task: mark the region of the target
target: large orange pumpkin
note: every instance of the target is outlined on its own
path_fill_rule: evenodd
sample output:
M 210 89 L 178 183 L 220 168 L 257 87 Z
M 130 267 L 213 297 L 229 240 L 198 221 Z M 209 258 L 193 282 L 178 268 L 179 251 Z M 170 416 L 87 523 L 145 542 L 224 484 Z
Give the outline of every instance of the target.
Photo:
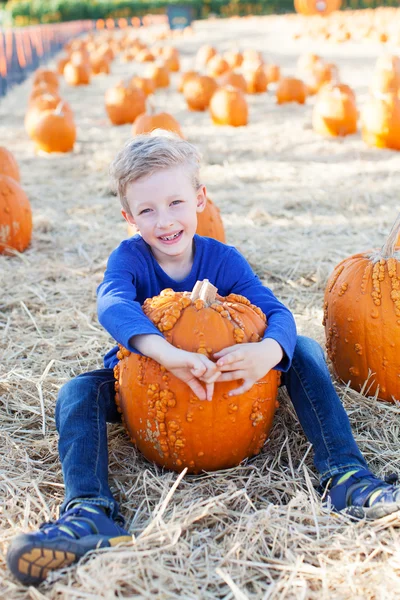
M 110 121 L 115 125 L 121 125 L 134 122 L 136 118 L 146 110 L 146 96 L 142 89 L 131 86 L 130 88 L 120 84 L 107 90 L 105 96 L 105 107 Z
M 224 243 L 226 239 L 225 236 L 225 232 L 219 208 L 213 203 L 211 199 L 207 197 L 207 202 L 204 211 L 197 214 L 197 225 L 196 232 L 198 235 L 212 238 Z M 138 231 L 133 225 L 128 225 L 128 232 L 130 236 L 136 235 Z
M 0 145 L 0 174 L 8 176 L 18 182 L 20 181 L 20 174 L 18 164 L 15 158 L 11 152 L 6 148 Z
M 370 146 L 400 150 L 400 101 L 396 95 L 392 94 L 380 95 L 373 95 L 364 107 L 361 114 L 362 126 L 362 139 Z
M 357 391 L 362 390 L 369 395 L 377 394 L 379 398 L 390 401 L 394 399 L 400 400 L 400 252 L 396 245 L 400 229 L 400 214 L 386 243 L 380 251 L 370 251 L 350 256 L 337 265 L 329 279 L 325 293 L 324 306 L 324 321 L 327 351 L 338 377 Z
M 217 125 L 228 125 L 236 127 L 248 125 L 248 106 L 244 93 L 238 89 L 230 86 L 218 88 L 212 97 L 209 105 L 210 113 L 213 123 Z
M 32 230 L 32 214 L 29 201 L 24 191 L 17 181 L 6 175 L 0 174 L 0 253 L 11 254 L 13 249 L 22 252 L 26 249 L 30 242 Z
M 325 136 L 344 136 L 352 134 L 357 131 L 357 125 L 358 113 L 353 92 L 347 93 L 340 86 L 330 85 L 326 85 L 319 94 L 313 110 L 312 121 L 314 131 Z
M 119 362 L 114 370 L 116 381 L 116 401 L 131 439 L 147 459 L 169 469 L 180 471 L 186 467 L 193 473 L 208 470 L 224 469 L 238 465 L 245 458 L 259 453 L 270 431 L 277 402 L 278 372 L 273 370 L 260 380 L 247 393 L 229 398 L 227 393 L 239 385 L 237 381 L 216 383 L 212 402 L 200 401 L 185 384 L 152 359 L 132 353 L 121 347 L 117 355 Z M 171 344 L 191 352 L 200 352 L 212 358 L 215 352 L 237 343 L 257 342 L 262 338 L 266 324 L 265 315 L 245 298 L 234 293 L 224 298 L 216 294 L 217 289 L 205 280 L 197 283 L 192 293 L 165 289 L 160 295 L 144 301 L 143 310 Z

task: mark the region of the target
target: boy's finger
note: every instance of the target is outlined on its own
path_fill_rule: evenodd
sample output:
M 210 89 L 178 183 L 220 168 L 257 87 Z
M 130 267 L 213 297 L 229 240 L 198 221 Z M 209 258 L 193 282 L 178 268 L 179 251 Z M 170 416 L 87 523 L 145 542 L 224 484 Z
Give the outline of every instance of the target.
M 228 396 L 236 396 L 244 393 L 251 389 L 251 388 L 254 384 L 254 382 L 250 380 L 245 380 L 243 384 L 237 388 L 236 388 L 232 390 L 228 393 Z
M 218 367 L 221 372 L 227 371 L 231 371 L 240 369 L 244 370 L 245 364 L 243 360 L 238 360 L 230 362 L 228 362 L 226 358 L 223 363 L 218 362 L 216 363 Z
M 205 382 L 206 383 L 214 383 L 218 380 L 221 375 L 222 374 L 218 371 L 213 375 L 211 375 L 207 377 L 201 377 L 199 378 L 200 380 Z
M 237 349 L 236 345 L 232 346 L 230 346 L 223 349 L 213 354 L 213 355 L 215 358 L 219 358 L 228 354 L 234 350 Z
M 220 382 L 227 381 L 231 381 L 245 378 L 246 374 L 244 371 L 240 370 L 234 370 L 236 371 L 232 371 L 226 372 L 221 374 L 218 380 Z
M 187 380 L 187 385 L 191 388 L 194 393 L 199 399 L 200 400 L 206 400 L 206 392 L 204 388 L 201 384 L 197 379 L 192 379 L 188 381 Z
M 208 401 L 212 401 L 214 389 L 214 383 L 206 383 L 206 396 Z

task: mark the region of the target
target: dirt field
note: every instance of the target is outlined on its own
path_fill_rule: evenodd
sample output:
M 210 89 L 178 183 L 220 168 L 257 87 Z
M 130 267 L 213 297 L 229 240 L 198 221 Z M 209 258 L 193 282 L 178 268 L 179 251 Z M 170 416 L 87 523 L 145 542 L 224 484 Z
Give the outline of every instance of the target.
M 400 535 L 390 519 L 374 525 L 354 524 L 323 509 L 313 487 L 318 484 L 310 446 L 301 431 L 288 398 L 283 393 L 273 432 L 260 455 L 235 469 L 177 480 L 177 475 L 152 466 L 134 451 L 121 426 L 109 426 L 111 483 L 136 542 L 132 545 L 92 554 L 77 566 L 51 576 L 38 590 L 19 587 L 1 560 L 0 599 L 9 600 L 127 598 L 182 599 L 387 599 L 400 597 Z M 37 155 L 23 128 L 23 119 L 31 82 L 25 82 L 0 101 L 0 142 L 14 153 L 20 165 L 23 185 L 32 203 L 34 227 L 31 247 L 19 257 L 0 257 L 0 332 L 2 360 L 0 364 L 1 489 L 0 524 L 3 551 L 17 532 L 35 529 L 42 521 L 55 518 L 64 493 L 53 417 L 58 388 L 73 376 L 102 366 L 102 357 L 113 342 L 96 320 L 95 288 L 101 281 L 108 255 L 127 234 L 117 199 L 110 193 L 107 170 L 114 154 L 130 136 L 130 126 L 112 127 L 107 120 L 103 103 L 104 91 L 121 77 L 143 71 L 142 67 L 115 60 L 112 76 L 94 78 L 90 86 L 73 89 L 61 83 L 62 94 L 74 110 L 79 131 L 75 152 L 65 155 Z M 174 113 L 188 139 L 200 147 L 205 162 L 201 174 L 210 196 L 221 209 L 229 243 L 237 246 L 263 280 L 294 312 L 300 333 L 312 336 L 323 344 L 322 297 L 329 272 L 346 255 L 382 245 L 399 210 L 400 153 L 366 148 L 359 134 L 340 141 L 320 138 L 311 130 L 312 99 L 304 106 L 275 104 L 273 88 L 266 94 L 248 97 L 251 120 L 246 128 L 213 127 L 207 113 L 190 113 L 176 90 L 177 74 L 168 91 L 157 91 L 156 106 Z M 311 50 L 338 64 L 342 80 L 354 87 L 360 109 L 365 99 L 374 61 L 384 47 L 373 43 L 335 45 L 292 40 L 290 19 L 280 18 L 198 22 L 195 36 L 173 42 L 181 50 L 183 70 L 192 67 L 197 47 L 208 42 L 223 50 L 235 47 L 261 49 L 265 59 L 279 63 L 285 74 L 294 74 L 298 55 Z M 350 416 L 357 442 L 374 472 L 381 476 L 400 469 L 398 446 L 399 407 L 382 404 L 338 385 L 337 389 Z M 166 497 L 176 483 L 172 497 Z

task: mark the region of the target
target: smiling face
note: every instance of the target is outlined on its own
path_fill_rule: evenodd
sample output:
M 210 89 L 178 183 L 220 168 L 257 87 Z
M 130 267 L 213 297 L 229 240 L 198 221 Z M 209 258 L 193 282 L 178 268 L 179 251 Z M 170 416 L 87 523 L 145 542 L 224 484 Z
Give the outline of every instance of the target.
M 206 203 L 206 192 L 205 187 L 201 186 L 196 190 L 193 185 L 187 167 L 183 165 L 163 170 L 128 184 L 126 190 L 126 199 L 130 210 L 130 214 L 122 209 L 122 213 L 127 222 L 136 226 L 143 238 L 150 246 L 157 261 L 161 264 L 170 261 L 185 259 L 190 260 L 192 253 L 192 242 L 197 226 L 197 213 L 204 210 Z

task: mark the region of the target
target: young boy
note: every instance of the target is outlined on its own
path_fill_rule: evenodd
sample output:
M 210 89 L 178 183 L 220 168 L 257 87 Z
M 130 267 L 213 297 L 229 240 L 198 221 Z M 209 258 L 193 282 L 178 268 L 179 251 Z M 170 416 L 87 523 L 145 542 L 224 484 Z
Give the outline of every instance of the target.
M 234 247 L 196 235 L 197 215 L 206 206 L 206 189 L 199 181 L 199 156 L 194 146 L 179 138 L 157 132 L 151 135 L 137 136 L 120 151 L 112 166 L 112 173 L 118 189 L 124 218 L 139 229 L 140 234 L 122 242 L 109 258 L 103 282 L 98 289 L 98 313 L 100 322 L 120 344 L 133 351 L 149 356 L 163 365 L 188 385 L 201 400 L 211 400 L 215 381 L 239 380 L 237 387 L 231 394 L 243 393 L 272 368 L 282 371 L 282 384 L 286 386 L 302 426 L 314 449 L 314 463 L 320 475 L 321 487 L 337 511 L 346 510 L 356 517 L 377 518 L 400 510 L 400 489 L 379 480 L 370 472 L 354 441 L 347 416 L 333 387 L 321 347 L 309 338 L 297 336 L 293 316 L 260 281 L 246 261 Z M 61 387 L 56 408 L 56 423 L 59 434 L 59 450 L 65 485 L 65 498 L 58 521 L 43 524 L 38 532 L 18 535 L 10 545 L 7 558 L 9 567 L 15 576 L 25 584 L 37 584 L 46 578 L 48 572 L 76 561 L 91 549 L 114 545 L 131 539 L 108 484 L 107 423 L 121 420 L 115 404 L 113 367 L 117 362 L 115 347 L 105 356 L 103 369 L 80 375 Z M 187 352 L 171 346 L 143 312 L 141 306 L 145 299 L 159 294 L 162 289 L 170 287 L 177 291 L 192 290 L 196 281 L 208 278 L 223 297 L 232 292 L 244 295 L 266 313 L 268 325 L 264 338 L 258 344 L 240 344 L 225 349 L 214 355 L 214 361 L 201 354 Z

